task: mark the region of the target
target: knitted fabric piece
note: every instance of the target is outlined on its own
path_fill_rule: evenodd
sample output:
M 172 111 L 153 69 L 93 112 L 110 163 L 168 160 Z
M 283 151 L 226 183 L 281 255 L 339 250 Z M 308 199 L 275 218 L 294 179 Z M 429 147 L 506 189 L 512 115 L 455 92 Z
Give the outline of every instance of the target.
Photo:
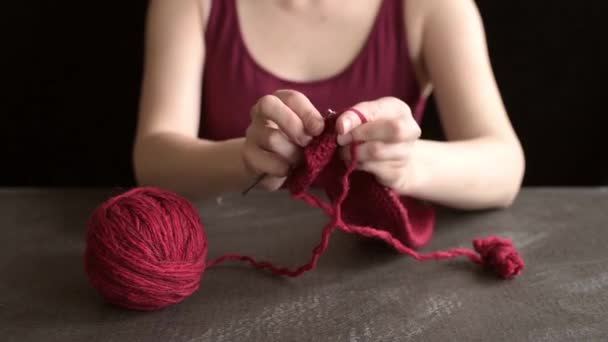
M 269 261 L 259 261 L 250 256 L 235 254 L 227 254 L 207 263 L 206 269 L 227 261 L 234 260 L 246 262 L 259 269 L 266 269 L 277 275 L 296 277 L 315 268 L 320 258 L 329 246 L 330 237 L 336 229 L 365 237 L 379 239 L 396 249 L 400 253 L 408 255 L 419 261 L 442 260 L 465 256 L 471 261 L 492 270 L 503 279 L 510 279 L 520 274 L 525 266 L 524 262 L 510 240 L 492 236 L 483 239 L 479 238 L 473 241 L 474 250 L 463 248 L 456 248 L 424 254 L 417 253 L 414 249 L 427 243 L 431 238 L 435 221 L 435 215 L 431 205 L 408 198 L 400 197 L 390 189 L 382 186 L 369 174 L 355 170 L 357 152 L 355 144 L 351 145 L 352 160 L 346 167 L 338 154 L 337 137 L 335 131 L 336 117 L 327 118 L 324 133 L 312 141 L 304 150 L 304 162 L 292 171 L 284 185 L 291 192 L 292 196 L 326 212 L 330 220 L 322 230 L 321 241 L 312 251 L 310 261 L 293 269 L 276 265 Z M 329 204 L 308 191 L 314 184 L 324 188 L 330 200 Z
M 388 232 L 406 246 L 413 248 L 418 248 L 429 242 L 433 234 L 435 222 L 435 213 L 433 208 L 430 204 L 407 197 L 400 196 L 390 189 L 378 183 L 372 174 L 361 171 L 353 171 L 350 177 L 349 192 L 342 205 L 342 219 L 347 225 L 370 226 Z M 324 189 L 329 199 L 334 202 L 341 193 L 340 179 L 346 174 L 347 168 L 343 160 L 339 159 L 335 129 L 336 117 L 327 119 L 325 133 L 311 142 L 304 151 L 304 161 L 302 165 L 294 170 L 286 182 L 286 186 L 296 198 L 306 192 L 313 186 L 319 186 Z

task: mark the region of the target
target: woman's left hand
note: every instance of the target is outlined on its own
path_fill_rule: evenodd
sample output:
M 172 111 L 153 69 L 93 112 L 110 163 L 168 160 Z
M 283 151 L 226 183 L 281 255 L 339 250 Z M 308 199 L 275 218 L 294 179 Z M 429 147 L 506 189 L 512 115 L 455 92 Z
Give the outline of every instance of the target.
M 372 173 L 380 183 L 399 192 L 403 192 L 412 174 L 411 156 L 415 147 L 415 143 L 421 135 L 421 129 L 413 117 L 410 107 L 402 101 L 393 97 L 386 97 L 373 101 L 360 103 L 352 107 L 364 116 L 365 122 L 352 110 L 348 110 L 340 115 L 337 121 L 336 127 L 338 135 L 338 143 L 341 147 L 341 155 L 348 164 L 351 160 L 350 149 L 353 142 L 359 143 L 356 148 L 357 156 L 357 169 Z

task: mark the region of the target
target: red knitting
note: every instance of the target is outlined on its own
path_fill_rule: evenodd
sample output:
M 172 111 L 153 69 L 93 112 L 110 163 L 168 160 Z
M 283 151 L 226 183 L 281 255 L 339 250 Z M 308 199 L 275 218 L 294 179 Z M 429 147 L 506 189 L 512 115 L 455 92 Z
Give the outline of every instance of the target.
M 525 264 L 510 240 L 494 237 L 474 240 L 474 250 L 459 248 L 426 254 L 419 254 L 413 249 L 426 245 L 432 236 L 435 219 L 434 209 L 428 204 L 411 198 L 398 196 L 394 191 L 379 184 L 371 174 L 355 170 L 356 160 L 356 144 L 351 147 L 352 162 L 346 167 L 337 154 L 338 149 L 335 130 L 336 117 L 326 120 L 325 132 L 309 144 L 304 153 L 304 163 L 294 170 L 285 183 L 294 198 L 302 200 L 314 207 L 323 209 L 330 217 L 330 221 L 323 230 L 321 243 L 313 250 L 311 259 L 308 263 L 292 270 L 288 268 L 278 267 L 268 262 L 259 262 L 249 256 L 233 255 L 226 255 L 208 263 L 206 269 L 226 260 L 241 260 L 249 262 L 255 267 L 269 270 L 276 274 L 294 277 L 315 268 L 320 257 L 328 247 L 331 234 L 337 228 L 346 232 L 383 240 L 401 253 L 409 255 L 419 261 L 447 259 L 463 256 L 478 264 L 490 268 L 504 279 L 509 279 L 521 274 Z M 326 202 L 307 191 L 313 184 L 322 186 L 332 203 Z

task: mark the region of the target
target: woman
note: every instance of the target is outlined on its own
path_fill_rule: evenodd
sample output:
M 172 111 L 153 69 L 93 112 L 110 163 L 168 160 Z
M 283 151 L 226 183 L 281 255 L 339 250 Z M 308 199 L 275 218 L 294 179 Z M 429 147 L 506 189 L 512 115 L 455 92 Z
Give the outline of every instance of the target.
M 261 174 L 267 174 L 260 186 L 269 190 L 279 189 L 291 165 L 299 163 L 304 145 L 324 130 L 323 116 L 328 109 L 340 110 L 336 128 L 345 161 L 349 159 L 349 143 L 358 140 L 358 168 L 374 174 L 379 182 L 404 195 L 461 209 L 504 208 L 512 203 L 520 188 L 525 164 L 521 146 L 510 123 L 491 69 L 482 22 L 473 0 L 359 0 L 346 2 L 330 0 L 151 0 L 148 14 L 145 69 L 138 127 L 134 153 L 134 165 L 139 182 L 201 197 L 242 190 Z M 432 91 L 435 96 L 447 142 L 420 140 L 420 122 L 426 99 Z

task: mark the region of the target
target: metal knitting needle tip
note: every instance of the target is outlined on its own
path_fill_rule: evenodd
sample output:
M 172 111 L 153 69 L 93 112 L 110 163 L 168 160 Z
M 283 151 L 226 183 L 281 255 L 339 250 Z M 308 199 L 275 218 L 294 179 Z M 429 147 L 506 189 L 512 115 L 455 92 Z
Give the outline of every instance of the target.
M 262 173 L 264 174 L 259 175 L 254 182 L 250 185 L 242 192 L 242 196 L 244 196 L 246 195 L 254 188 L 265 178 L 267 174 L 266 173 Z

